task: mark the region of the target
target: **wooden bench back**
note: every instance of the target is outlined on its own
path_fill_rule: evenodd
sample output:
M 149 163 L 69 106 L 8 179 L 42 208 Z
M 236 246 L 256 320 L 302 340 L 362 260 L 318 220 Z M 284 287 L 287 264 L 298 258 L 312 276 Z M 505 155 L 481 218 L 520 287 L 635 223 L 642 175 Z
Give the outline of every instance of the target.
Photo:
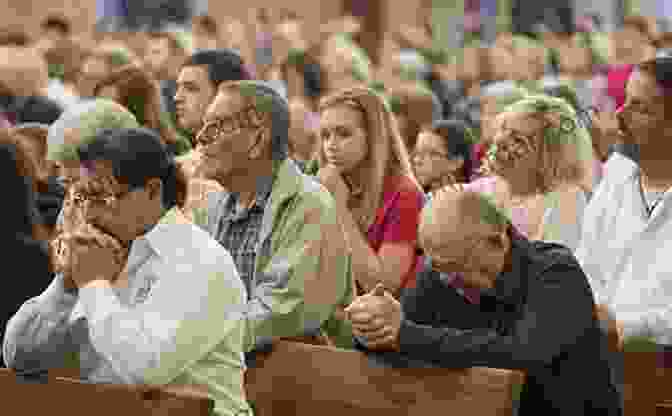
M 514 386 L 523 382 L 523 374 L 513 371 L 483 368 L 474 368 L 466 370 L 431 368 L 409 365 L 405 368 L 378 361 L 358 351 L 341 350 L 333 347 L 282 341 L 275 345 L 273 352 L 259 357 L 254 368 L 249 368 L 246 375 L 247 398 L 253 402 L 258 416 L 326 416 L 330 415 L 367 416 L 404 416 L 418 414 L 466 414 L 482 416 L 511 415 Z M 210 414 L 214 403 L 202 390 L 186 386 L 167 386 L 161 389 L 138 386 L 89 384 L 76 380 L 73 371 L 53 371 L 43 383 L 23 381 L 10 370 L 0 370 L 0 387 L 3 399 L 3 408 L 13 410 L 7 414 L 33 415 L 66 414 L 70 416 L 131 416 L 140 415 L 163 416 L 204 416 Z
M 246 377 L 246 388 L 248 397 L 254 404 L 260 416 L 316 416 L 340 415 L 357 416 L 400 416 L 430 414 L 466 414 L 482 416 L 510 415 L 512 410 L 512 391 L 515 385 L 524 381 L 521 373 L 505 370 L 478 368 L 463 370 L 432 368 L 392 368 L 373 361 L 362 352 L 341 350 L 331 347 L 309 345 L 282 341 L 277 344 L 273 352 L 260 358 L 255 368 L 249 368 Z
M 56 415 L 83 416 L 209 416 L 215 403 L 210 399 L 201 395 L 183 390 L 176 392 L 158 389 L 149 389 L 137 386 L 94 384 L 89 384 L 73 379 L 53 375 L 40 382 L 36 381 L 28 382 L 17 376 L 9 369 L 0 369 L 0 388 L 2 400 L 3 414 L 34 416 Z

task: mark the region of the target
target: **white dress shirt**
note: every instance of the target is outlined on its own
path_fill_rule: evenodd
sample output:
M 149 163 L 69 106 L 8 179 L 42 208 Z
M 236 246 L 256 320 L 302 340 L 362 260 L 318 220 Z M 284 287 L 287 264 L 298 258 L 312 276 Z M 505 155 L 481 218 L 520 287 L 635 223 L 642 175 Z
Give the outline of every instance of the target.
M 51 368 L 62 368 L 67 353 L 78 352 L 82 378 L 95 382 L 134 384 L 206 384 L 216 403 L 216 412 L 220 415 L 248 414 L 249 409 L 243 390 L 244 357 L 243 350 L 245 323 L 243 318 L 246 299 L 245 289 L 229 253 L 204 231 L 187 221 L 177 209 L 173 209 L 149 232 L 132 243 L 128 260 L 117 285 L 112 286 L 106 281 L 93 281 L 79 289 L 78 295 L 64 291 L 62 276 L 58 276 L 41 295 L 26 302 L 8 323 L 3 346 L 4 357 L 8 366 L 20 372 L 33 372 Z
M 576 255 L 589 279 L 597 302 L 608 306 L 617 320 L 623 324 L 626 337 L 643 336 L 662 344 L 672 344 L 672 220 L 672 189 L 668 190 L 650 213 L 641 188 L 639 167 L 630 159 L 618 153 L 614 153 L 605 165 L 603 179 L 585 211 L 581 242 L 576 251 Z

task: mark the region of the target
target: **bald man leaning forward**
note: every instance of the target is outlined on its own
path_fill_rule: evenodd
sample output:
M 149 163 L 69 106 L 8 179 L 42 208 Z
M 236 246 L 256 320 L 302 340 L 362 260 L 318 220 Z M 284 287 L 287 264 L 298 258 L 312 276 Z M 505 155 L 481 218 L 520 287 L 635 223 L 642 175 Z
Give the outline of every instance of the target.
M 520 399 L 519 415 L 571 416 L 622 415 L 621 400 L 614 386 L 608 362 L 607 340 L 593 314 L 594 302 L 586 277 L 568 249 L 560 245 L 526 240 L 515 232 L 507 216 L 485 197 L 474 192 L 446 191 L 440 193 L 423 209 L 419 233 L 420 241 L 431 261 L 418 278 L 417 289 L 404 298 L 401 305 L 380 287 L 354 301 L 346 310 L 358 341 L 369 351 L 395 351 L 406 357 L 450 368 L 463 368 L 479 366 L 523 371 L 527 376 Z M 458 312 L 461 307 L 453 289 L 442 283 L 439 277 L 441 272 L 461 272 L 466 283 L 481 290 L 481 303 L 468 311 L 468 317 Z

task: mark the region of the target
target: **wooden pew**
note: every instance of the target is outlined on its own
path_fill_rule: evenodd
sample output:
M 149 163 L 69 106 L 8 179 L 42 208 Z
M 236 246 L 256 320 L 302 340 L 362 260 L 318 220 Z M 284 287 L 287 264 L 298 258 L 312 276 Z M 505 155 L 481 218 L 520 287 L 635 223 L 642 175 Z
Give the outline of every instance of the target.
M 523 381 L 522 373 L 505 370 L 478 368 L 464 370 L 433 368 L 390 368 L 374 361 L 362 352 L 341 350 L 332 347 L 311 345 L 282 341 L 274 346 L 273 352 L 259 358 L 254 368 L 249 368 L 246 375 L 246 387 L 248 399 L 253 402 L 259 416 L 327 416 L 331 415 L 366 416 L 397 416 L 441 414 L 465 414 L 479 416 L 510 415 L 512 410 L 512 388 Z
M 43 416 L 55 415 L 84 416 L 209 416 L 215 403 L 212 400 L 200 394 L 182 389 L 178 391 L 169 391 L 169 389 L 150 389 L 136 386 L 97 384 L 84 383 L 78 380 L 52 375 L 42 382 L 36 381 L 25 381 L 18 377 L 10 369 L 0 369 L 0 387 L 2 402 L 2 415 Z
M 672 368 L 661 368 L 658 353 L 652 352 L 624 352 L 624 416 L 639 416 L 672 415 L 672 395 L 669 390 L 672 385 Z

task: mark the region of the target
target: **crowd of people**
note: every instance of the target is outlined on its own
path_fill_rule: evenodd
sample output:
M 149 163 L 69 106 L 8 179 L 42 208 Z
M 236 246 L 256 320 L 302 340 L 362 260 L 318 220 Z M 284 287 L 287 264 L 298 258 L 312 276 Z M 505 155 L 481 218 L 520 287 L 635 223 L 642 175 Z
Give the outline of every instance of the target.
M 59 368 L 78 368 L 82 379 L 98 383 L 200 385 L 214 398 L 216 415 L 254 415 L 254 405 L 246 398 L 244 374 L 259 353 L 271 351 L 277 339 L 336 347 L 452 368 L 483 366 L 523 371 L 527 375 L 515 409 L 519 415 L 623 415 L 623 352 L 645 343 L 667 358 L 672 348 L 671 271 L 664 260 L 672 238 L 670 149 L 666 140 L 672 137 L 672 37 L 641 16 L 628 16 L 620 30 L 606 34 L 588 20 L 573 33 L 542 33 L 535 37 L 502 32 L 489 46 L 475 41 L 454 52 L 435 47 L 430 27 L 405 27 L 385 38 L 381 63 L 375 64 L 355 39 L 364 28 L 351 16 L 324 24 L 315 40 L 306 37 L 303 19 L 293 12 L 259 12 L 253 40 L 241 21 L 198 16 L 186 32 L 73 34 L 67 19 L 54 15 L 44 21 L 39 39 L 13 31 L 0 32 L 0 170 L 10 191 L 3 203 L 7 260 L 23 277 L 6 288 L 0 321 L 3 363 L 24 377 Z

